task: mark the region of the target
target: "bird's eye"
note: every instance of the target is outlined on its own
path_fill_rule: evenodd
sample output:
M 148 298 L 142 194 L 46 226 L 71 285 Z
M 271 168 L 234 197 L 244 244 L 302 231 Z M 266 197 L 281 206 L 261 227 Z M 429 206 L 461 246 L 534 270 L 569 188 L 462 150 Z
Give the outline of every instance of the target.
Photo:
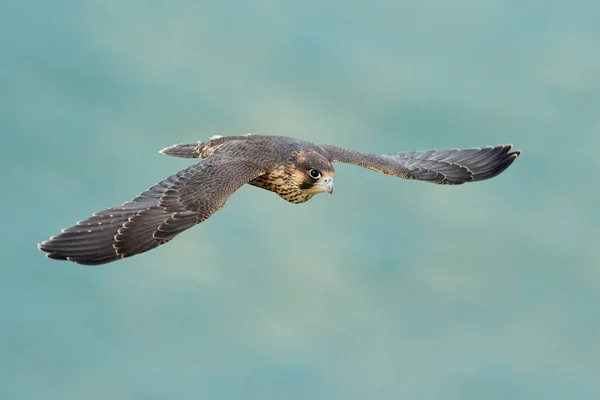
M 321 172 L 315 169 L 310 169 L 309 172 L 310 177 L 314 179 L 319 179 L 321 176 Z

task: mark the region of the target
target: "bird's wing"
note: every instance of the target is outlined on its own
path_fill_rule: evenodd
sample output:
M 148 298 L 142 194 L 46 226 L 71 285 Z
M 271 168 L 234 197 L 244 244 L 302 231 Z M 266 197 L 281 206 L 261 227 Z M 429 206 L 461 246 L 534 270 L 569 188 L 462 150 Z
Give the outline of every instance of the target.
M 512 144 L 492 147 L 461 149 L 415 151 L 380 155 L 357 152 L 330 145 L 321 146 L 328 152 L 332 162 L 340 162 L 354 164 L 386 174 L 400 177 L 405 179 L 420 180 L 440 184 L 461 184 L 467 182 L 489 179 L 503 172 L 519 155 L 521 151 L 511 151 Z
M 266 172 L 250 161 L 232 157 L 225 153 L 220 153 L 187 168 L 158 183 L 123 205 L 95 213 L 88 219 L 78 222 L 75 226 L 65 229 L 59 234 L 42 243 L 38 247 L 47 253 L 48 258 L 67 260 L 82 264 L 93 265 L 106 263 L 147 251 L 167 242 L 181 232 L 207 219 L 214 213 L 224 206 L 227 200 L 238 188 Z

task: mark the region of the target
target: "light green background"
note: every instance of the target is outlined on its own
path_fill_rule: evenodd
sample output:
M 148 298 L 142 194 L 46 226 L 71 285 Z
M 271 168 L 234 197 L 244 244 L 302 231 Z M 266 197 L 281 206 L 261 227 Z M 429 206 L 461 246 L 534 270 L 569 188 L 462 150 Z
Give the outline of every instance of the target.
M 600 3 L 596 1 L 325 1 L 41 1 L 5 0 L 0 7 L 0 122 L 2 150 L 0 309 L 0 399 L 600 399 L 600 224 L 598 177 L 600 170 Z M 336 191 L 297 207 L 255 187 L 244 187 L 214 217 L 153 252 L 101 267 L 84 267 L 45 259 L 36 244 L 95 211 L 119 204 L 190 163 L 156 153 L 171 144 L 245 132 L 280 134 L 377 153 L 434 148 L 482 146 L 510 142 L 525 152 L 510 169 L 494 180 L 450 188 L 404 181 L 352 166 L 336 165 Z

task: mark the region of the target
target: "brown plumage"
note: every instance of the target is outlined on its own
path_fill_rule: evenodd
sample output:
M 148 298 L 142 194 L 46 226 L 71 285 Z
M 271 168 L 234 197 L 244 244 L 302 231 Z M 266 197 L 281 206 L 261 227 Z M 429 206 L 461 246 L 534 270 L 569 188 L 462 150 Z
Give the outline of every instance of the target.
M 453 185 L 492 178 L 506 169 L 519 155 L 520 151 L 511 151 L 512 145 L 467 149 L 435 150 L 377 155 L 352 151 L 329 145 L 319 145 L 287 137 L 258 135 L 215 137 L 205 142 L 175 145 L 160 151 L 166 155 L 188 158 L 201 158 L 199 162 L 158 183 L 123 205 L 96 213 L 37 246 L 51 258 L 91 265 L 106 263 L 147 251 L 169 241 L 183 231 L 207 219 L 222 207 L 230 196 L 245 183 L 274 192 L 287 201 L 298 204 L 310 200 L 316 193 L 333 192 L 334 162 L 350 163 L 401 178 Z

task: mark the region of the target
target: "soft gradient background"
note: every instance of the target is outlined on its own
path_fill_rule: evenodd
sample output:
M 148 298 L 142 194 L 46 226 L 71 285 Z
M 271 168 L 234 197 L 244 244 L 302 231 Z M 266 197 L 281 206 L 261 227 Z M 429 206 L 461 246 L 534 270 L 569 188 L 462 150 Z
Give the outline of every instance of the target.
M 598 179 L 600 168 L 600 5 L 599 1 L 515 0 L 278 2 L 274 1 L 4 1 L 0 11 L 0 122 L 2 145 L 0 320 L 0 399 L 600 399 L 600 223 Z M 243 187 L 216 216 L 153 252 L 101 267 L 87 267 L 45 259 L 36 244 L 97 210 L 120 204 L 190 162 L 161 156 L 157 151 L 171 144 L 246 132 L 280 134 L 372 152 L 487 145 L 511 142 L 525 153 L 506 173 L 491 181 L 454 188 L 399 180 L 351 166 L 337 165 L 336 192 L 297 207 L 255 187 Z

